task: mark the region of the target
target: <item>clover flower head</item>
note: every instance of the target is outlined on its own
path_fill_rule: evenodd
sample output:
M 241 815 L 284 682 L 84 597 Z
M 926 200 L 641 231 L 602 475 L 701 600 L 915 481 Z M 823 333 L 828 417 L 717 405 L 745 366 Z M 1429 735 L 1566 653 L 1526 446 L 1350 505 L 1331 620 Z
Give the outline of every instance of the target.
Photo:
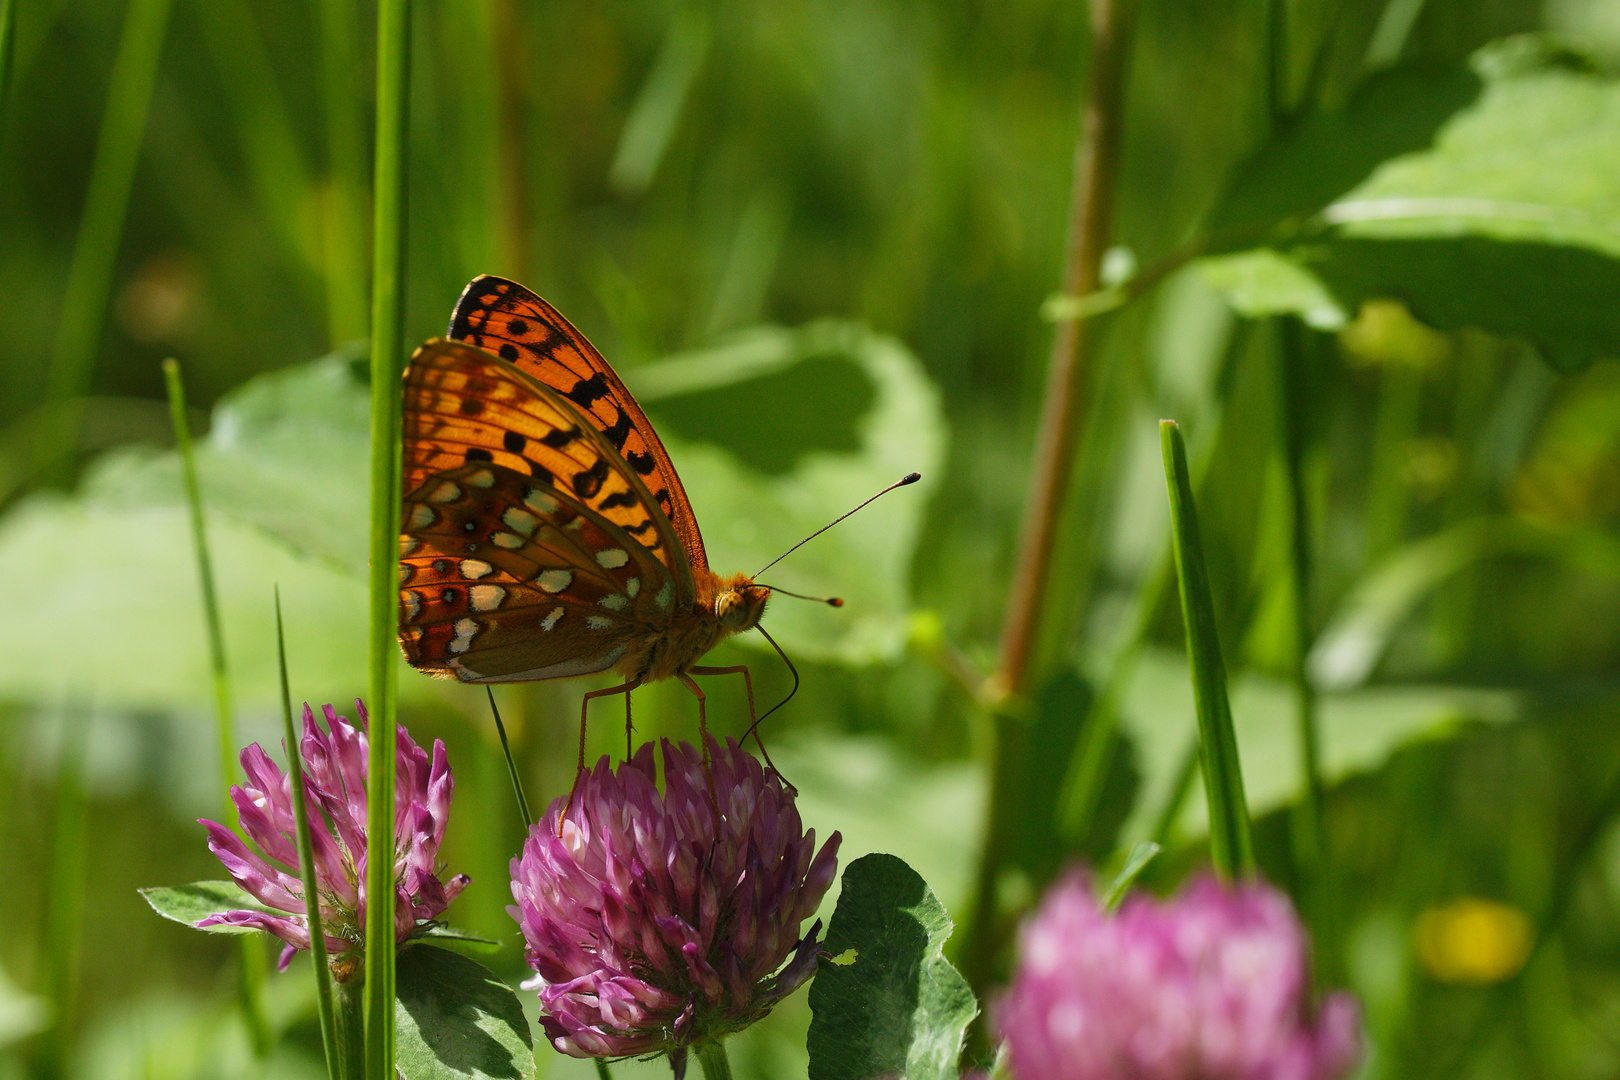
M 605 757 L 578 781 L 572 800 L 556 800 L 511 864 L 514 906 L 508 908 L 523 932 L 548 1038 L 559 1051 L 578 1057 L 615 1057 L 675 1052 L 746 1027 L 811 976 L 816 964 L 818 922 L 801 939 L 800 926 L 815 910 L 834 878 L 839 835 L 835 832 L 817 853 L 814 830 L 803 830 L 790 788 L 730 739 L 723 747 L 709 739 L 711 763 L 707 775 L 699 749 L 662 742 L 666 790 L 659 794 L 652 744 L 645 744 L 615 772 Z
M 1075 873 L 1056 885 L 1021 932 L 1018 963 L 1011 986 L 994 1011 L 995 1025 L 1007 1044 L 1013 1074 L 1024 1080 L 1337 1080 L 1355 1064 L 1360 1050 L 1360 1009 L 1349 994 L 1333 993 L 1316 1009 L 1309 1008 L 1308 941 L 1286 896 L 1259 881 L 1224 887 L 1208 876 L 1197 879 L 1178 897 L 1162 903 L 1141 894 L 1130 897 L 1115 915 L 1102 911 L 1084 874 Z
M 310 825 L 323 933 L 334 960 L 362 952 L 366 910 L 368 714 L 358 699 L 359 728 L 325 705 L 326 730 L 322 731 L 307 703 L 304 708 L 301 747 L 306 815 Z M 256 742 L 243 750 L 241 758 L 248 784 L 230 788 L 243 829 L 259 850 L 255 853 L 232 829 L 204 819 L 210 847 L 238 885 L 268 907 L 286 915 L 242 909 L 217 913 L 198 921 L 197 927 L 225 925 L 264 930 L 286 942 L 278 964 L 284 971 L 296 951 L 312 945 L 301 879 L 289 778 Z M 435 740 L 431 757 L 397 725 L 394 840 L 395 940 L 401 943 L 439 916 L 471 880 L 464 874 L 441 882 L 435 865 L 455 787 L 442 741 Z

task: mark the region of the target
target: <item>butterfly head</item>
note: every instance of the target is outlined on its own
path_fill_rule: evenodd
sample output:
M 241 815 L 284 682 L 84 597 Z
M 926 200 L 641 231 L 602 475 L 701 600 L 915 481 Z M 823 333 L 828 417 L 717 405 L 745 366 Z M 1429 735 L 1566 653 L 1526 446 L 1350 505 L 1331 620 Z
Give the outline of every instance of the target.
M 746 574 L 738 574 L 722 582 L 715 595 L 713 610 L 717 619 L 731 632 L 742 632 L 753 628 L 761 620 L 771 589 L 756 584 Z

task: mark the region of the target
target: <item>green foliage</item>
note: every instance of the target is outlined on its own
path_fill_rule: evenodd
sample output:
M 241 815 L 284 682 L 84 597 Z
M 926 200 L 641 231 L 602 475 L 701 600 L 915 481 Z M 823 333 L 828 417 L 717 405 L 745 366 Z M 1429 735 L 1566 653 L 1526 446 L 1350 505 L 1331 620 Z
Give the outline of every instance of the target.
M 232 910 L 246 910 L 274 913 L 274 909 L 265 906 L 232 881 L 201 881 L 181 886 L 145 888 L 138 891 L 156 913 L 165 918 L 193 927 L 206 916 Z M 234 934 L 261 933 L 253 928 L 225 925 L 216 925 L 204 928 L 207 932 Z
M 1326 982 L 1347 984 L 1367 1005 L 1376 1078 L 1608 1075 L 1620 1069 L 1620 852 L 1614 842 L 1620 612 L 1620 257 L 1616 37 L 1610 0 L 1293 0 L 1285 4 L 1137 4 L 1112 239 L 1143 271 L 1102 315 L 1079 401 L 1086 412 L 1028 699 L 1009 703 L 1007 794 L 987 798 L 993 734 L 985 708 L 1016 552 L 1051 329 L 1038 315 L 1060 278 L 1076 128 L 1093 55 L 1084 4 L 920 5 L 889 1 L 691 7 L 563 0 L 547 4 L 413 5 L 410 214 L 401 348 L 441 332 L 457 291 L 480 271 L 527 281 L 586 330 L 642 399 L 686 480 L 717 570 L 752 571 L 871 492 L 916 468 L 925 484 L 892 494 L 769 570 L 767 582 L 849 601 L 841 612 L 779 596 L 766 617 L 804 676 L 797 695 L 762 730 L 819 836 L 841 830 L 845 861 L 892 850 L 917 868 L 956 920 L 987 926 L 985 993 L 1004 977 L 1015 926 L 1055 873 L 1083 860 L 1105 881 L 1147 836 L 1164 843 L 1137 883 L 1166 892 L 1207 855 L 1207 813 L 1197 780 L 1182 784 L 1197 728 L 1172 580 L 1158 419 L 1183 425 L 1258 864 L 1307 915 Z M 236 1004 L 238 945 L 155 920 L 147 904 L 250 906 L 248 897 L 138 899 L 137 886 L 217 875 L 195 822 L 220 804 L 210 669 L 159 362 L 175 355 L 187 373 L 241 741 L 276 741 L 272 584 L 282 586 L 295 699 L 346 703 L 365 691 L 366 370 L 373 9 L 347 1 L 177 4 L 166 27 L 162 0 L 79 5 L 0 2 L 0 553 L 12 586 L 0 624 L 0 862 L 16 871 L 0 959 L 0 1074 L 188 1080 L 320 1073 L 305 959 L 263 987 L 274 1049 L 258 1060 Z M 525 977 L 501 877 L 521 838 L 481 692 L 398 671 L 404 718 L 418 738 L 444 737 L 458 784 L 443 860 L 476 880 L 449 915 L 500 946 L 487 962 L 508 987 Z M 1428 913 L 1476 895 L 1524 912 L 1538 945 L 1525 969 L 1484 987 L 1448 982 L 1413 945 Z M 517 768 L 538 809 L 569 785 L 584 681 L 498 689 Z M 804 1075 L 808 1006 L 801 996 L 726 1044 L 738 1079 Z M 1322 849 L 1315 864 L 1287 836 L 1302 792 L 1295 631 L 1303 637 L 1321 737 Z M 681 686 L 637 692 L 638 735 L 691 738 L 696 709 Z M 787 695 L 787 673 L 745 639 L 714 662 L 750 662 L 762 708 Z M 741 733 L 742 680 L 706 680 L 714 731 Z M 587 751 L 622 753 L 622 726 L 593 709 Z M 541 1050 L 535 1072 L 589 1078 L 595 1067 Z M 998 865 L 979 912 L 969 906 L 981 847 Z M 621 1062 L 619 1080 L 662 1075 L 668 1064 Z M 1064 807 L 1083 763 L 1096 800 Z M 1309 567 L 1301 589 L 1292 574 L 1296 517 Z
M 395 1010 L 397 1029 L 396 1065 L 405 1080 L 457 1080 L 461 1078 L 533 1078 L 535 1071 L 529 1026 L 516 995 L 497 975 L 470 959 L 424 944 L 400 950 L 397 962 L 397 995 Z
M 964 1030 L 978 1011 L 970 988 L 942 953 L 954 924 L 923 879 L 893 855 L 871 854 L 850 864 L 844 872 L 839 902 L 821 948 L 822 958 L 809 995 L 814 1016 L 809 1035 L 811 1080 L 857 1080 L 895 1074 L 913 1080 L 945 1080 L 956 1077 Z
M 1212 260 L 1211 279 L 1229 288 L 1245 313 L 1294 312 L 1325 326 L 1335 322 L 1308 281 L 1331 293 L 1340 312 L 1354 312 L 1366 299 L 1398 296 L 1425 322 L 1443 329 L 1472 327 L 1529 339 L 1557 366 L 1568 369 L 1620 351 L 1620 334 L 1609 301 L 1620 289 L 1620 239 L 1612 225 L 1620 211 L 1620 191 L 1594 179 L 1620 170 L 1620 151 L 1612 134 L 1620 123 L 1620 82 L 1537 39 L 1519 37 L 1478 52 L 1469 66 L 1443 70 L 1401 70 L 1375 75 L 1343 109 L 1309 116 L 1238 168 L 1211 225 L 1218 244 L 1240 248 L 1269 233 L 1270 249 Z M 1291 272 L 1274 269 L 1276 254 L 1284 255 Z

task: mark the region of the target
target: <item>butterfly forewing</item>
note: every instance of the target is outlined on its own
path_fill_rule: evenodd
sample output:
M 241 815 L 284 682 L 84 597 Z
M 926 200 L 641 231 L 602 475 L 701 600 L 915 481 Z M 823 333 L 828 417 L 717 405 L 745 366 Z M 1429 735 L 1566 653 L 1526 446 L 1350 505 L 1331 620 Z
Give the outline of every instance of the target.
M 474 682 L 537 679 L 599 671 L 614 665 L 635 642 L 660 631 L 693 595 L 690 571 L 671 529 L 641 482 L 570 403 L 498 359 L 465 344 L 434 340 L 415 353 L 405 379 L 405 488 L 401 565 L 401 640 L 409 660 L 421 669 Z
M 461 296 L 452 317 L 448 336 L 474 344 L 503 358 L 574 404 L 647 486 L 673 527 L 690 565 L 705 570 L 708 566 L 697 522 L 673 464 L 644 413 L 599 352 L 561 314 L 527 288 L 506 279 L 487 275 L 474 279 Z

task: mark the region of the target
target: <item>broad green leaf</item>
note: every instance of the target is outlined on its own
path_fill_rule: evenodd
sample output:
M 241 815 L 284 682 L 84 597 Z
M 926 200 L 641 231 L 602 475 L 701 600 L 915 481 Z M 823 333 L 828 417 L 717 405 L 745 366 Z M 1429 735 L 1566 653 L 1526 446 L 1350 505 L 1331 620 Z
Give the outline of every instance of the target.
M 896 658 L 904 649 L 910 611 L 909 568 L 944 455 L 946 432 L 939 395 L 914 356 L 896 341 L 849 323 L 823 321 L 798 329 L 760 328 L 738 335 L 722 347 L 673 358 L 629 373 L 627 380 L 654 418 L 692 500 L 715 571 L 753 573 L 872 494 L 915 470 L 922 482 L 885 496 L 772 567 L 760 580 L 809 595 L 847 597 L 842 610 L 778 595 L 763 622 L 791 656 L 858 662 Z M 742 641 L 766 649 L 758 635 L 743 635 Z
M 1299 271 L 1289 275 L 1240 259 L 1215 259 L 1209 279 L 1231 288 L 1234 305 L 1248 314 L 1294 312 L 1325 326 L 1321 296 L 1298 276 L 1304 272 L 1346 312 L 1377 296 L 1399 298 L 1421 319 L 1444 330 L 1470 326 L 1531 340 L 1553 364 L 1568 368 L 1620 350 L 1620 315 L 1611 300 L 1620 290 L 1620 124 L 1620 84 L 1532 37 L 1495 43 L 1474 56 L 1469 69 L 1429 75 L 1404 73 L 1381 76 L 1342 112 L 1307 120 L 1238 171 L 1212 226 L 1216 241 L 1229 249 L 1260 241 Z
M 965 762 L 927 765 L 898 753 L 888 741 L 872 737 L 853 738 L 822 731 L 812 738 L 784 739 L 781 746 L 771 743 L 773 757 L 800 790 L 797 805 L 803 822 L 824 839 L 834 830 L 841 832 L 840 861 L 846 867 L 867 854 L 881 851 L 896 854 L 925 877 L 939 898 L 949 906 L 967 903 L 972 891 L 972 862 L 962 857 L 963 850 L 977 850 L 985 821 L 986 780 L 982 769 Z M 824 900 L 818 916 L 829 920 L 836 901 L 836 888 Z
M 1351 591 L 1317 639 L 1310 656 L 1310 669 L 1315 683 L 1326 688 L 1348 688 L 1362 684 L 1373 671 L 1404 618 L 1445 580 L 1467 566 L 1487 558 L 1514 555 L 1548 558 L 1589 576 L 1620 581 L 1620 540 L 1600 530 L 1548 530 L 1512 517 L 1469 519 L 1406 546 L 1375 568 Z
M 492 953 L 499 950 L 501 943 L 453 927 L 438 925 L 434 925 L 421 932 L 418 939 L 430 941 L 441 946 L 483 953 Z
M 253 897 L 233 881 L 203 881 L 180 886 L 147 888 L 138 890 L 155 912 L 164 917 L 193 927 L 200 920 L 210 915 L 233 910 L 247 910 L 279 914 Z M 258 932 L 249 928 L 230 926 L 214 926 L 202 928 L 211 932 L 240 934 Z
M 1318 700 L 1323 777 L 1329 783 L 1379 767 L 1397 748 L 1417 739 L 1448 737 L 1466 722 L 1507 723 L 1519 715 L 1519 698 L 1511 692 L 1445 685 L 1374 686 L 1341 693 L 1323 693 Z M 1184 656 L 1152 649 L 1141 656 L 1122 709 L 1121 726 L 1132 737 L 1143 782 L 1133 816 L 1123 830 L 1124 843 L 1145 837 L 1182 763 L 1186 748 L 1196 735 L 1192 696 Z M 1294 692 L 1288 684 L 1249 672 L 1232 678 L 1231 705 L 1249 810 L 1254 817 L 1292 802 L 1301 789 Z M 1200 788 L 1187 799 L 1181 826 L 1194 834 L 1203 831 L 1207 817 Z
M 848 594 L 843 610 L 782 597 L 773 602 L 766 623 L 793 656 L 862 662 L 900 654 L 909 614 L 908 572 L 945 444 L 939 396 L 914 358 L 896 343 L 848 324 L 817 324 L 801 331 L 761 330 L 724 349 L 645 369 L 651 399 L 675 413 L 682 404 L 715 405 L 714 433 L 770 460 L 751 468 L 715 443 L 668 439 L 706 532 L 712 564 L 725 571 L 753 571 L 863 498 L 915 468 L 925 473 L 922 483 L 892 494 L 799 551 L 764 579 L 799 592 Z M 337 355 L 255 379 L 222 400 L 197 456 L 234 696 L 245 712 L 275 708 L 280 699 L 269 594 L 281 584 L 293 684 L 301 700 L 348 702 L 366 685 L 364 591 L 367 436 L 365 390 L 345 356 Z M 167 710 L 209 707 L 211 686 L 192 546 L 174 453 L 122 448 L 94 464 L 77 498 L 46 494 L 26 500 L 0 520 L 0 557 L 28 567 L 50 552 L 53 588 L 26 592 L 0 626 L 0 697 L 56 704 L 93 671 L 98 708 Z M 850 408 L 822 418 L 806 389 L 846 385 Z M 436 699 L 444 690 L 428 679 L 401 672 L 401 701 Z M 39 664 L 41 644 L 73 652 L 72 664 Z M 752 433 L 718 422 L 728 416 L 756 423 Z
M 955 1078 L 966 1026 L 978 1011 L 965 979 L 946 961 L 942 950 L 954 924 L 921 877 L 893 855 L 873 854 L 856 861 L 845 870 L 839 903 L 823 944 L 822 957 L 809 997 L 813 1016 L 808 1037 L 810 1080 L 865 1080 L 886 1075 L 918 1080 Z
M 0 968 L 0 1049 L 31 1036 L 45 1028 L 50 1019 L 52 1010 L 45 998 L 26 993 L 9 978 L 4 970 Z
M 522 1078 L 536 1075 L 529 1026 L 516 993 L 491 972 L 467 957 L 419 943 L 399 951 L 396 981 L 396 1065 L 404 1080 L 462 1080 L 466 1078 Z

